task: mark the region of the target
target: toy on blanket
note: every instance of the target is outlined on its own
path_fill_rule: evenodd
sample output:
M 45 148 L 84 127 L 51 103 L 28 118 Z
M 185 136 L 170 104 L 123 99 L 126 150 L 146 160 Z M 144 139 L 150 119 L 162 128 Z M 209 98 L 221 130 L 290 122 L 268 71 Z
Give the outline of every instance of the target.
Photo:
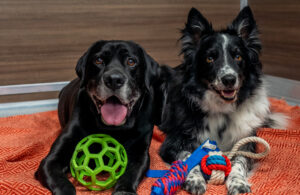
M 152 188 L 151 195 L 170 195 L 174 194 L 181 186 L 185 181 L 188 174 L 194 167 L 200 163 L 201 171 L 204 177 L 208 183 L 213 184 L 223 184 L 226 178 L 229 174 L 231 170 L 231 165 L 230 160 L 233 156 L 238 155 L 242 155 L 249 158 L 258 159 L 265 157 L 269 153 L 270 149 L 269 145 L 266 141 L 261 138 L 257 137 L 248 137 L 243 139 L 236 143 L 230 152 L 225 152 L 224 154 L 219 150 L 215 141 L 206 140 L 205 142 L 196 149 L 186 161 L 180 161 L 180 160 L 173 162 L 169 170 L 150 170 L 146 173 L 147 177 L 161 177 L 153 184 Z M 238 151 L 238 148 L 250 142 L 257 142 L 263 144 L 265 147 L 265 151 L 261 153 L 255 153 L 243 151 Z
M 108 189 L 114 186 L 117 180 L 125 171 L 128 161 L 126 152 L 123 146 L 117 141 L 113 138 L 108 135 L 102 134 L 94 134 L 86 137 L 80 141 L 76 147 L 70 162 L 70 167 L 72 176 L 80 183 L 86 187 L 91 190 L 103 190 Z

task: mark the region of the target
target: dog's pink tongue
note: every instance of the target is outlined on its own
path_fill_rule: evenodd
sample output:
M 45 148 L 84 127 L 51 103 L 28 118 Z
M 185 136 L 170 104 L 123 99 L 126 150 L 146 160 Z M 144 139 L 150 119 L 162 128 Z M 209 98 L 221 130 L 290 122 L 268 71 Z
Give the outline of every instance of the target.
M 115 102 L 108 102 L 101 106 L 101 112 L 103 120 L 109 125 L 120 125 L 124 120 L 127 114 L 127 107 L 119 103 Z

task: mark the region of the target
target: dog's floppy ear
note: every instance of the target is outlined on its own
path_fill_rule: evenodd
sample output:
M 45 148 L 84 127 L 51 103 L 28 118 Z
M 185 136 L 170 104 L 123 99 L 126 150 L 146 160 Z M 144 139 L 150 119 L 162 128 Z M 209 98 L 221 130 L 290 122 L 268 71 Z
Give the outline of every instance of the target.
M 196 48 L 197 44 L 199 44 L 201 37 L 206 34 L 212 31 L 212 27 L 211 25 L 203 15 L 195 8 L 191 8 L 191 9 L 188 15 L 188 19 L 184 29 L 182 30 L 182 34 L 183 34 L 181 38 L 182 45 L 182 49 L 181 53 L 184 53 L 184 56 L 187 57 L 191 55 Z
M 261 49 L 261 42 L 259 38 L 259 34 L 255 19 L 254 18 L 251 10 L 249 6 L 247 6 L 242 9 L 238 15 L 234 20 L 231 25 L 229 25 L 228 29 L 236 31 L 239 37 L 240 37 L 245 41 L 247 45 L 250 49 L 258 54 L 260 53 Z
M 75 70 L 78 77 L 83 81 L 85 72 L 85 67 L 87 62 L 88 54 L 86 51 L 79 59 L 76 66 Z
M 144 49 L 142 49 L 143 51 L 145 67 L 145 86 L 147 90 L 152 95 L 153 93 L 153 89 L 152 91 L 151 86 L 153 86 L 155 84 L 157 76 L 158 76 L 158 72 L 159 66 L 157 62 L 151 57 L 148 55 Z
M 82 88 L 85 84 L 85 80 L 86 81 L 85 77 L 87 64 L 90 62 L 88 62 L 90 54 L 93 49 L 99 42 L 97 42 L 93 44 L 79 59 L 76 66 L 75 70 L 77 75 L 80 79 L 81 80 L 80 85 Z

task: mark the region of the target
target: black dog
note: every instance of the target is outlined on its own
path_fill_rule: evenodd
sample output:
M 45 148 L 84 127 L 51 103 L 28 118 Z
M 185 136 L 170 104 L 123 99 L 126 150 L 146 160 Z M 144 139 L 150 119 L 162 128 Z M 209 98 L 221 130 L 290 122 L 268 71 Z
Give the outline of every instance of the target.
M 189 14 L 186 26 L 182 31 L 182 52 L 184 56 L 184 62 L 173 70 L 169 70 L 172 80 L 165 83 L 162 89 L 166 90 L 164 103 L 162 122 L 159 128 L 167 134 L 166 138 L 160 149 L 160 154 L 164 161 L 170 163 L 179 159 L 184 160 L 204 141 L 208 138 L 217 141 L 218 147 L 223 151 L 229 151 L 238 140 L 256 134 L 257 128 L 267 125 L 277 128 L 283 127 L 285 123 L 284 116 L 277 113 L 271 113 L 262 78 L 262 66 L 259 59 L 259 55 L 261 48 L 261 43 L 258 37 L 258 29 L 250 8 L 246 7 L 242 10 L 234 21 L 225 30 L 214 31 L 210 23 L 196 9 L 192 8 Z M 250 192 L 250 186 L 246 178 L 253 162 L 249 159 L 242 156 L 238 156 L 233 159 L 231 172 L 226 181 L 229 194 Z M 185 189 L 194 194 L 203 194 L 206 190 L 206 184 L 199 167 L 197 165 L 189 174 L 184 186 Z M 255 152 L 255 144 L 248 144 L 243 150 Z
M 128 164 L 124 175 L 119 178 L 115 187 L 113 194 L 136 194 L 137 187 L 149 165 L 149 156 L 148 151 L 152 135 L 153 125 L 153 115 L 154 93 L 153 87 L 158 69 L 158 64 L 138 45 L 132 42 L 120 41 L 98 41 L 90 47 L 86 53 L 80 58 L 76 67 L 76 72 L 79 78 L 75 79 L 62 90 L 60 94 L 58 109 L 59 117 L 63 131 L 53 144 L 49 153 L 42 161 L 36 173 L 36 178 L 54 194 L 75 194 L 75 188 L 69 181 L 65 174 L 69 171 L 69 165 L 71 157 L 76 145 L 80 140 L 88 135 L 98 133 L 108 134 L 115 138 L 125 147 L 128 157 Z

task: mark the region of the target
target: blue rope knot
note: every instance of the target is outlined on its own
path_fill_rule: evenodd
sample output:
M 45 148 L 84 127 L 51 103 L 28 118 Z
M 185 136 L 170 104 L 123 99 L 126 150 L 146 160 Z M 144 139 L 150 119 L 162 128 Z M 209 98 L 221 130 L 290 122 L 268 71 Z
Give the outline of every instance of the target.
M 231 164 L 229 159 L 224 155 L 210 155 L 212 156 L 207 155 L 203 157 L 200 164 L 201 166 L 201 172 L 202 172 L 205 179 L 208 180 L 209 180 L 212 173 L 212 170 L 220 170 L 224 171 L 226 177 L 228 176 L 231 170 Z

